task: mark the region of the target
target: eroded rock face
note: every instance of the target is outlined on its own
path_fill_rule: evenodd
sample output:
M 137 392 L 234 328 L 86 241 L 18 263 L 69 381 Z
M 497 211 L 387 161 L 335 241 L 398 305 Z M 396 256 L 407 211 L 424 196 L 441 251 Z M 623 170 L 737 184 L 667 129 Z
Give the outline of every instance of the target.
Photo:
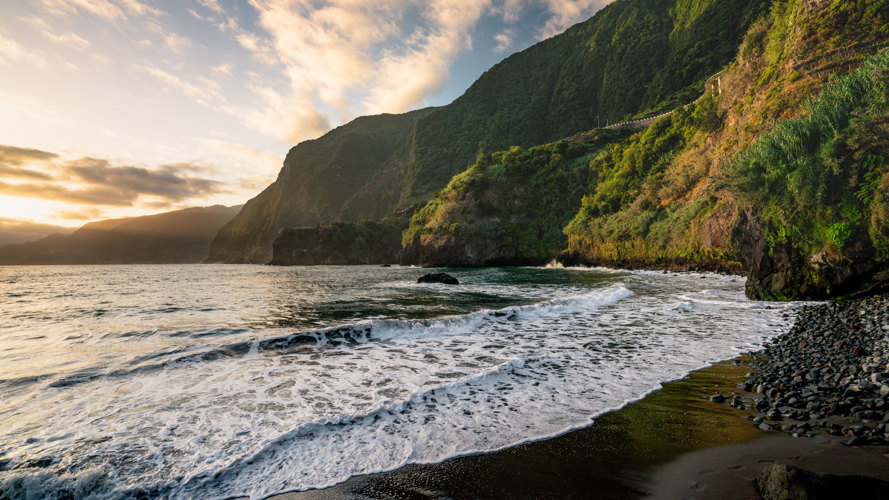
M 525 255 L 521 249 L 493 238 L 458 238 L 452 235 L 426 234 L 412 240 L 408 241 L 404 248 L 401 263 L 405 265 L 417 265 L 425 267 L 489 267 L 512 266 L 534 266 L 546 264 L 552 257 L 542 256 Z
M 740 212 L 732 231 L 732 245 L 737 258 L 744 264 L 748 274 L 746 289 L 747 296 L 754 299 L 820 299 L 843 296 L 860 296 L 889 290 L 889 265 L 875 261 L 876 252 L 866 231 L 859 230 L 842 250 L 822 250 L 810 255 L 796 246 L 789 236 L 786 242 L 770 246 L 758 214 L 754 209 Z
M 401 257 L 401 231 L 404 225 L 397 221 L 382 223 L 364 221 L 359 223 L 336 223 L 309 227 L 285 228 L 281 230 L 274 244 L 273 257 L 269 264 L 290 266 L 303 265 L 346 265 L 389 264 L 398 262 Z

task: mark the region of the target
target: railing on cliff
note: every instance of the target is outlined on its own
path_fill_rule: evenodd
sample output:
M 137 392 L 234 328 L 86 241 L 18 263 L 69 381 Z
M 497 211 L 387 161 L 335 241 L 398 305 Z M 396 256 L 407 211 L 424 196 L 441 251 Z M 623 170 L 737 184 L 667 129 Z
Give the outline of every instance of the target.
M 655 121 L 660 118 L 671 114 L 679 109 L 684 109 L 696 102 L 706 95 L 708 91 L 715 91 L 717 95 L 721 94 L 721 80 L 720 76 L 724 71 L 720 71 L 707 79 L 704 84 L 704 92 L 696 99 L 690 103 L 684 105 L 673 109 L 664 113 L 640 119 L 613 124 L 602 127 L 603 129 L 618 130 L 632 129 L 641 130 L 649 127 Z

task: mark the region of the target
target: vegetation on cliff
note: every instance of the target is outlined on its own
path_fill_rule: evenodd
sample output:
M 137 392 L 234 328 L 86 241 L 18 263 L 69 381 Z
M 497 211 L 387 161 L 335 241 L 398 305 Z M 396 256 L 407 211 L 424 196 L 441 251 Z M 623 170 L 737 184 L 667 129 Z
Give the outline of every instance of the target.
M 406 226 L 406 220 L 391 220 L 382 222 L 364 221 L 356 223 L 340 223 L 324 224 L 312 227 L 283 228 L 275 240 L 273 257 L 270 264 L 275 265 L 335 265 L 358 264 L 387 264 L 398 263 L 402 255 L 401 235 Z
M 771 265 L 770 274 L 759 279 L 755 294 L 767 298 L 780 298 L 795 290 L 795 295 L 815 297 L 859 291 L 871 281 L 873 286 L 887 286 L 889 279 L 873 280 L 873 274 L 889 270 L 889 161 L 889 51 L 870 57 L 856 72 L 831 80 L 818 97 L 808 102 L 800 116 L 779 122 L 772 131 L 759 137 L 752 145 L 734 158 L 729 175 L 732 189 L 756 214 L 766 244 L 763 249 L 773 261 L 781 253 L 781 260 L 794 265 Z M 747 264 L 757 266 L 757 258 Z
M 240 262 L 267 263 L 272 257 L 272 244 L 281 228 L 293 226 L 302 227 L 337 221 L 359 221 L 383 213 L 392 206 L 383 200 L 372 200 L 362 205 L 363 210 L 349 210 L 351 198 L 368 182 L 385 161 L 399 152 L 420 117 L 427 115 L 432 108 L 399 115 L 382 115 L 359 118 L 326 134 L 319 139 L 303 142 L 289 151 L 277 180 L 256 197 L 247 202 L 242 211 L 228 224 L 222 228 L 212 243 L 209 261 L 235 263 Z M 374 205 L 383 203 L 381 208 Z
M 704 80 L 732 58 L 747 28 L 765 9 L 769 0 L 617 0 L 589 20 L 504 60 L 481 76 L 464 94 L 448 106 L 405 114 L 361 118 L 291 150 L 277 181 L 249 203 L 233 222 L 222 229 L 213 244 L 210 261 L 267 263 L 272 253 L 272 242 L 282 227 L 312 226 L 318 223 L 386 218 L 394 213 L 408 215 L 416 205 L 423 205 L 478 156 L 518 146 L 528 148 L 592 129 L 597 123 L 665 110 L 696 97 Z
M 859 97 L 865 101 L 886 90 L 875 83 L 867 92 L 861 84 L 862 75 L 839 78 L 824 91 L 824 98 L 805 104 L 836 76 L 859 67 L 865 55 L 883 48 L 889 35 L 887 2 L 809 2 L 784 0 L 773 2 L 770 13 L 750 27 L 735 62 L 719 75 L 716 90 L 692 106 L 671 114 L 593 163 L 600 177 L 584 198 L 582 208 L 565 230 L 569 237 L 568 261 L 624 266 L 703 268 L 752 271 L 748 292 L 754 297 L 815 296 L 833 295 L 837 277 L 820 276 L 821 282 L 805 288 L 798 277 L 786 275 L 765 287 L 761 275 L 775 274 L 775 262 L 753 262 L 760 256 L 755 233 L 779 243 L 793 238 L 794 261 L 776 266 L 804 275 L 805 260 L 838 241 L 862 241 L 852 237 L 862 231 L 880 233 L 880 194 L 875 194 L 876 208 L 866 208 L 858 195 L 861 183 L 880 183 L 878 151 L 886 136 L 877 117 L 867 118 L 865 109 L 854 104 Z M 867 252 L 845 256 L 859 262 L 869 258 Z M 758 227 L 762 208 L 768 222 L 765 228 Z M 869 110 L 878 110 L 881 99 L 874 100 Z M 867 218 L 874 221 L 875 228 L 864 227 Z M 845 279 L 861 276 L 850 270 Z M 814 203 L 826 205 L 813 212 Z M 879 233 L 872 241 L 879 248 Z M 788 252 L 777 259 L 790 259 Z
M 508 151 L 480 155 L 475 164 L 452 179 L 446 188 L 414 214 L 409 227 L 404 234 L 404 262 L 428 266 L 540 265 L 552 260 L 568 243 L 561 229 L 575 213 L 585 189 L 592 181 L 589 163 L 605 146 L 629 136 L 627 131 L 599 130 L 526 150 L 516 146 Z

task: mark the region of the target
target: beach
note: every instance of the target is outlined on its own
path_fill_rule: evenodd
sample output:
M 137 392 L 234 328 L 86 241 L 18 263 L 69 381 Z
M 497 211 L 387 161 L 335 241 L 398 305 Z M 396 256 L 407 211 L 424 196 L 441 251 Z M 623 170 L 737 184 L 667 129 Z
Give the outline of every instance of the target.
M 784 344 L 834 326 L 831 321 L 849 325 L 848 332 L 838 331 L 830 346 L 848 341 L 868 352 L 878 351 L 884 344 L 880 319 L 885 299 L 807 306 L 791 332 L 773 342 L 766 350 L 724 362 L 696 371 L 620 409 L 596 418 L 592 425 L 551 439 L 528 443 L 495 452 L 459 457 L 435 464 L 410 465 L 391 472 L 357 477 L 328 489 L 280 495 L 279 500 L 359 498 L 761 498 L 753 482 L 766 465 L 780 463 L 824 474 L 858 474 L 889 481 L 889 446 L 875 441 L 865 447 L 860 437 L 872 429 L 886 429 L 877 422 L 861 418 L 861 409 L 850 406 L 836 414 L 812 415 L 811 432 L 798 432 L 797 426 L 811 419 L 795 420 L 781 416 L 778 421 L 767 419 L 771 408 L 756 409 L 755 402 L 765 399 L 791 416 L 795 410 L 786 406 L 785 393 L 764 394 L 744 389 L 769 391 L 770 387 L 750 387 L 752 369 L 764 380 L 791 362 L 808 359 L 805 354 L 817 351 L 818 341 L 808 348 L 801 342 L 789 351 Z M 836 377 L 837 384 L 857 385 L 857 377 Z M 833 392 L 823 381 L 810 380 L 826 394 Z M 806 395 L 813 401 L 820 401 L 821 393 Z M 783 353 L 797 359 L 782 359 L 774 353 Z M 880 397 L 862 401 L 872 406 Z M 874 357 L 861 357 L 866 366 Z M 727 395 L 726 402 L 713 395 Z M 858 373 L 872 379 L 872 373 Z M 874 345 L 863 344 L 868 338 Z

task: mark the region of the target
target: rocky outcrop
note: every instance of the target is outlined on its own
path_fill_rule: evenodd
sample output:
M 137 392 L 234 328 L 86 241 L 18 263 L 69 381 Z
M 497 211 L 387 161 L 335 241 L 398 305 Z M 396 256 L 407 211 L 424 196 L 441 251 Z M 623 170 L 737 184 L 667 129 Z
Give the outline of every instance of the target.
M 459 281 L 454 277 L 448 274 L 444 273 L 430 273 L 424 275 L 417 280 L 417 283 L 425 283 L 430 284 L 434 283 L 452 285 L 458 285 Z
M 552 258 L 549 256 L 535 256 L 522 253 L 522 248 L 511 244 L 506 241 L 499 241 L 493 238 L 479 238 L 475 239 L 459 238 L 451 235 L 443 236 L 429 234 L 420 236 L 407 242 L 404 249 L 401 261 L 403 265 L 418 265 L 424 267 L 492 267 L 515 266 L 538 266 L 546 264 Z
M 823 249 L 815 253 L 810 253 L 800 247 L 790 236 L 786 241 L 770 244 L 767 234 L 768 229 L 754 208 L 740 213 L 732 232 L 732 244 L 735 253 L 747 271 L 746 293 L 750 298 L 770 300 L 793 298 L 821 299 L 838 296 L 857 296 L 889 291 L 889 263 L 876 259 L 877 252 L 867 232 L 859 229 L 842 249 Z
M 380 223 L 364 221 L 359 223 L 341 223 L 327 224 L 311 227 L 283 228 L 274 242 L 274 252 L 270 265 L 344 265 L 367 264 L 388 264 L 400 262 L 401 254 L 401 233 L 407 223 L 394 221 Z
M 780 464 L 774 464 L 764 468 L 756 480 L 757 489 L 764 500 L 808 500 L 848 498 L 875 500 L 880 499 L 889 499 L 889 482 L 863 476 L 853 475 L 837 475 L 821 474 L 807 471 L 791 466 Z

